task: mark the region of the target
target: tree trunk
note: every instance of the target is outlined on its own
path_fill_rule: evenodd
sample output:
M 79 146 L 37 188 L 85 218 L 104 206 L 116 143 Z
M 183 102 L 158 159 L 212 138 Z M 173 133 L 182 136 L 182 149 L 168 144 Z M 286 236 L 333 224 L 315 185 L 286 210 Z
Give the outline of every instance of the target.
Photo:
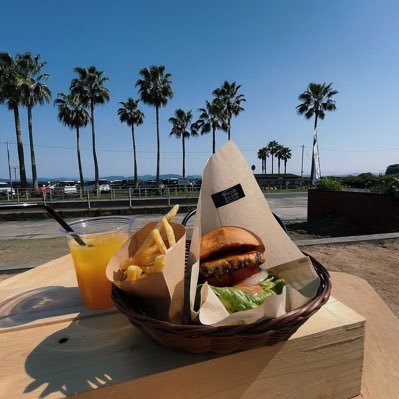
M 33 139 L 32 117 L 32 107 L 30 103 L 27 108 L 28 108 L 28 130 L 29 134 L 30 150 L 31 160 L 32 178 L 33 189 L 38 189 L 38 181 L 36 167 L 35 155 Z
M 91 120 L 92 134 L 92 148 L 94 164 L 95 174 L 95 182 L 96 190 L 100 189 L 99 188 L 99 177 L 98 164 L 96 152 L 95 132 L 94 115 L 94 105 L 92 100 L 90 104 L 91 111 L 90 120 Z
M 275 155 L 271 154 L 272 164 L 272 174 L 274 174 L 274 156 Z
M 278 158 L 278 174 L 280 174 L 281 159 L 282 158 Z
M 312 145 L 312 157 L 311 168 L 310 181 L 310 185 L 313 186 L 314 171 L 315 167 L 314 155 L 314 148 L 316 140 L 315 132 L 317 129 L 317 127 L 318 115 L 316 111 L 315 116 L 314 127 Z
M 22 137 L 20 125 L 20 121 L 19 110 L 18 106 L 14 106 L 13 110 L 14 112 L 15 126 L 17 143 L 17 147 L 19 163 L 19 170 L 21 187 L 27 187 L 27 181 L 25 167 L 24 157 L 24 153 Z
M 287 160 L 284 160 L 284 173 L 286 176 L 286 170 Z
M 267 157 L 266 155 L 265 160 L 264 173 L 267 174 Z
M 156 176 L 156 180 L 157 184 L 159 184 L 160 178 L 160 140 L 159 121 L 159 108 L 160 107 L 156 106 L 156 118 L 157 138 L 157 161 Z
M 78 125 L 76 128 L 77 152 L 78 166 L 79 171 L 80 183 L 81 188 L 83 191 L 84 185 L 84 180 L 83 176 L 81 160 L 80 151 L 80 131 Z
M 230 140 L 231 136 L 230 132 L 231 130 L 231 117 L 229 117 L 228 124 L 228 140 Z
M 214 155 L 215 151 L 215 147 L 216 143 L 215 144 L 216 139 L 215 137 L 216 129 L 214 128 L 212 128 L 213 139 L 212 144 L 212 150 Z
M 182 136 L 182 153 L 183 157 L 182 170 L 182 177 L 185 178 L 185 141 L 184 134 L 180 135 Z
M 134 186 L 137 187 L 138 187 L 138 181 L 137 170 L 136 151 L 135 135 L 134 128 L 134 124 L 132 124 L 132 139 L 133 153 L 134 171 Z

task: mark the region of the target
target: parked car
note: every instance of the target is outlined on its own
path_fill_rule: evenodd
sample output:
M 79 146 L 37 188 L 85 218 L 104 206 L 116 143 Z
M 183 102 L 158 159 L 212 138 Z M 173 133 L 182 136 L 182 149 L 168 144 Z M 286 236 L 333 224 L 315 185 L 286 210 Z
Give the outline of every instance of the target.
M 121 188 L 123 185 L 123 181 L 125 180 L 121 180 L 119 179 L 117 180 L 111 180 L 109 184 L 111 188 Z
M 109 180 L 105 179 L 100 179 L 99 182 L 99 190 L 101 193 L 108 192 L 111 190 Z M 92 181 L 88 181 L 84 182 L 83 190 L 86 192 L 96 192 L 96 184 L 95 180 L 90 180 Z
M 143 181 L 142 186 L 144 188 L 154 188 L 163 189 L 165 188 L 165 184 L 161 182 L 157 183 L 156 180 L 146 180 L 148 181 Z
M 39 181 L 38 184 L 38 189 L 39 193 L 49 193 L 50 191 L 50 184 L 47 182 L 43 182 Z
M 15 191 L 14 188 L 11 187 L 9 183 L 5 182 L 0 182 L 0 195 L 5 196 L 8 194 L 15 195 Z
M 179 179 L 177 178 L 169 178 L 171 179 L 166 179 L 162 180 L 163 185 L 170 188 L 177 187 L 178 187 L 179 183 Z
M 49 188 L 53 193 L 58 194 L 77 194 L 77 187 L 75 181 L 72 181 L 66 180 L 64 181 L 54 182 L 49 185 Z
M 134 180 L 128 179 L 125 179 L 121 180 L 121 185 L 120 187 L 125 189 L 128 188 L 134 188 L 135 186 Z
M 178 181 L 178 185 L 181 187 L 190 187 L 192 186 L 192 182 L 189 179 L 185 178 L 179 178 Z

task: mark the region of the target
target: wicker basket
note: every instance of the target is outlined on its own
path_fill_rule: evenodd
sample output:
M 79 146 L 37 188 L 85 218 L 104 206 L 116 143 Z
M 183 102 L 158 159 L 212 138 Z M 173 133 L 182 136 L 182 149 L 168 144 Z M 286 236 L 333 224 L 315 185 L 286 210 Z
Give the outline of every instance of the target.
M 331 288 L 331 281 L 327 270 L 314 258 L 310 257 L 316 272 L 320 278 L 320 285 L 316 297 L 304 306 L 279 317 L 270 319 L 262 319 L 247 325 L 237 325 L 216 327 L 193 324 L 178 325 L 156 319 L 153 312 L 135 298 L 130 298 L 114 285 L 112 289 L 112 297 L 116 306 L 129 320 L 132 324 L 161 344 L 172 349 L 182 350 L 194 353 L 200 353 L 211 352 L 225 354 L 254 348 L 266 345 L 270 346 L 287 339 L 311 316 L 329 299 Z

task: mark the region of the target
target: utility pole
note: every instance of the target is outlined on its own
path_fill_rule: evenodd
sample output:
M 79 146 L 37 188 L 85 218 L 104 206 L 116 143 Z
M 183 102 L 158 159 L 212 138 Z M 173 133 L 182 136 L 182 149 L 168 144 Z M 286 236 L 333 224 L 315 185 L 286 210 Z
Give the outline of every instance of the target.
M 9 147 L 9 143 L 10 142 L 6 141 L 7 151 L 8 166 L 9 176 L 10 186 L 11 188 L 12 189 L 12 178 L 11 171 L 10 160 Z M 11 192 L 13 191 L 11 190 Z
M 302 154 L 301 169 L 301 179 L 303 176 L 303 169 L 304 153 L 304 145 L 300 146 L 302 147 Z
M 14 181 L 16 181 L 16 173 L 17 169 L 20 169 L 16 166 L 11 166 L 11 167 L 14 171 Z

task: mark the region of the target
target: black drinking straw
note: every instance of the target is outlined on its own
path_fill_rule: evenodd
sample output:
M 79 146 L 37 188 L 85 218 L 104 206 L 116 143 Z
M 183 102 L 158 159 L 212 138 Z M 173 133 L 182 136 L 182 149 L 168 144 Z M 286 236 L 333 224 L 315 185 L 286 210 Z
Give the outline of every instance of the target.
M 58 222 L 64 230 L 68 232 L 71 236 L 79 245 L 84 246 L 88 246 L 83 240 L 69 225 L 53 208 L 46 204 L 42 202 L 36 203 L 19 203 L 5 204 L 1 204 L 0 208 L 14 209 L 18 209 L 30 207 L 37 207 L 44 208 L 48 214 Z
M 46 204 L 41 202 L 41 206 L 46 210 L 48 214 L 54 218 L 64 229 L 65 231 L 69 232 L 72 237 L 79 245 L 83 246 L 87 246 L 87 245 L 82 239 L 69 225 L 55 210 Z

